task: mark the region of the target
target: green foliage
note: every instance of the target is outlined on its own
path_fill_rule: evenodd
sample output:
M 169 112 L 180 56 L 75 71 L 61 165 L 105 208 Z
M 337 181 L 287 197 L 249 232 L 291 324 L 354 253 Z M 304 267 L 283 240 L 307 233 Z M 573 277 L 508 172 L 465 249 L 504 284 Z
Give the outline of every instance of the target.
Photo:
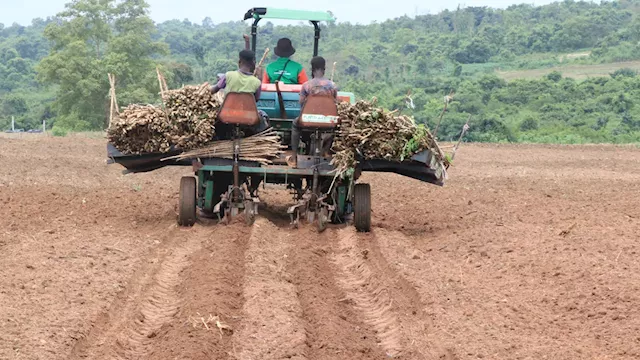
M 167 45 L 151 40 L 155 28 L 150 18 L 146 15 L 148 6 L 143 0 L 126 0 L 118 3 L 114 0 L 107 0 L 99 2 L 88 0 L 78 0 L 68 5 L 66 10 L 58 15 L 59 21 L 49 24 L 45 30 L 45 35 L 52 43 L 51 53 L 41 61 L 38 67 L 39 77 L 43 82 L 58 85 L 57 97 L 54 104 L 58 114 L 57 122 L 59 126 L 74 130 L 84 130 L 102 128 L 107 122 L 108 102 L 107 96 L 109 85 L 106 74 L 111 73 L 115 74 L 118 81 L 118 90 L 128 94 L 125 99 L 132 102 L 146 101 L 156 92 L 150 87 L 145 89 L 144 78 L 155 69 L 151 56 L 164 53 Z
M 552 72 L 546 75 L 545 76 L 546 79 L 555 82 L 559 82 L 562 78 L 562 73 L 561 73 L 558 71 L 552 71 Z
M 640 80 L 633 70 L 623 69 L 613 72 L 610 77 L 592 78 L 578 83 L 556 71 L 535 80 L 515 80 L 507 82 L 496 75 L 496 71 L 549 68 L 564 65 L 640 59 L 640 0 L 596 3 L 569 0 L 542 6 L 516 5 L 503 9 L 480 7 L 462 7 L 437 14 L 399 18 L 369 25 L 339 23 L 323 26 L 320 50 L 329 63 L 338 62 L 335 78 L 341 90 L 353 91 L 359 99 L 377 97 L 379 105 L 391 109 L 403 107 L 409 89 L 416 109 L 403 109 L 403 113 L 413 115 L 420 124 L 434 130 L 445 96 L 454 90 L 455 96 L 438 131 L 440 140 L 457 140 L 467 119 L 472 115 L 467 141 L 583 143 L 588 142 L 636 142 L 640 137 Z M 143 0 L 74 0 L 55 19 L 37 19 L 29 26 L 0 27 L 0 125 L 5 126 L 12 115 L 24 129 L 39 127 L 44 120 L 58 132 L 64 129 L 78 131 L 104 128 L 108 112 L 108 72 L 116 74 L 118 99 L 121 105 L 133 102 L 155 103 L 159 101 L 155 67 L 159 65 L 170 87 L 215 80 L 217 75 L 236 68 L 238 51 L 243 48 L 242 33 L 247 33 L 249 25 L 240 21 L 217 24 L 206 18 L 202 24 L 173 20 L 154 25 L 147 15 L 148 7 Z M 309 25 L 277 26 L 265 20 L 259 28 L 257 51 L 258 58 L 266 47 L 273 48 L 280 37 L 290 37 L 298 51 L 294 57 L 308 68 L 313 46 L 313 30 Z M 591 50 L 591 56 L 579 58 L 570 53 L 587 53 Z M 413 141 L 407 147 L 415 147 L 419 142 Z M 266 62 L 276 58 L 272 53 Z
M 65 137 L 68 133 L 67 129 L 63 126 L 55 126 L 52 128 L 52 132 L 53 136 L 60 137 Z
M 525 119 L 525 120 L 521 122 L 519 127 L 521 131 L 527 131 L 536 130 L 539 128 L 539 124 L 537 120 L 533 117 L 529 117 Z
M 401 159 L 403 160 L 424 149 L 428 149 L 430 139 L 428 135 L 428 131 L 426 127 L 422 124 L 417 126 L 416 131 L 414 135 L 405 145 L 402 152 Z
M 628 77 L 634 77 L 638 74 L 635 70 L 628 68 L 623 68 L 617 70 L 610 74 L 611 78 Z

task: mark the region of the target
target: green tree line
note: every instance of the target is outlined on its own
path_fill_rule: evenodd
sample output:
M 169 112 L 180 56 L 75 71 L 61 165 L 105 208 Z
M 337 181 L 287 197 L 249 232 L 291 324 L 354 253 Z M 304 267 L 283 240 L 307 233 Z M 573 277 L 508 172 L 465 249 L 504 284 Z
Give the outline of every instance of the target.
M 335 79 L 341 89 L 355 92 L 358 98 L 377 98 L 380 104 L 389 108 L 401 108 L 432 127 L 443 105 L 442 97 L 454 90 L 455 95 L 439 132 L 440 137 L 454 139 L 471 114 L 471 130 L 468 139 L 478 141 L 601 142 L 636 142 L 639 137 L 640 108 L 636 104 L 640 80 L 632 70 L 620 71 L 608 77 L 577 82 L 555 72 L 541 79 L 506 82 L 495 75 L 495 69 L 509 69 L 546 67 L 559 64 L 559 55 L 591 49 L 591 57 L 579 61 L 593 63 L 640 59 L 640 0 L 629 0 L 597 3 L 567 0 L 542 6 L 516 5 L 501 10 L 484 7 L 463 7 L 434 14 L 400 18 L 364 25 L 340 22 L 323 25 L 320 52 L 330 63 L 337 62 Z M 35 19 L 30 26 L 0 25 L 0 130 L 13 115 L 24 128 L 36 127 L 45 119 L 50 125 L 72 130 L 104 129 L 109 109 L 107 72 L 117 76 L 118 101 L 121 105 L 133 102 L 151 103 L 159 101 L 155 67 L 160 65 L 171 86 L 215 80 L 217 74 L 236 68 L 238 50 L 243 47 L 242 34 L 248 32 L 248 24 L 241 21 L 215 24 L 207 17 L 200 23 L 176 20 L 154 24 L 148 16 L 148 5 L 142 0 L 73 0 L 63 12 L 45 20 Z M 309 24 L 278 26 L 263 20 L 258 34 L 258 57 L 266 47 L 273 48 L 279 37 L 290 37 L 298 50 L 294 58 L 307 65 L 312 54 L 313 32 Z M 415 108 L 403 108 L 410 90 Z

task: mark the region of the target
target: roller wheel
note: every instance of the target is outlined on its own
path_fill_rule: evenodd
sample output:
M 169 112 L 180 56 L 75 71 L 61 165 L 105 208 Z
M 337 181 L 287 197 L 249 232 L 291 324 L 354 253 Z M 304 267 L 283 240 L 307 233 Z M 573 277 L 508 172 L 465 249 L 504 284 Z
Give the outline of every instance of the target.
M 248 225 L 253 225 L 255 221 L 256 216 L 255 205 L 253 201 L 245 201 L 245 210 L 244 208 L 245 223 Z
M 214 207 L 221 199 L 221 195 L 228 191 L 229 185 L 233 184 L 233 177 L 225 173 L 216 173 L 214 176 L 214 182 L 213 201 Z M 225 217 L 225 208 L 221 206 L 219 217 Z
M 369 184 L 356 184 L 354 187 L 354 224 L 358 232 L 369 232 L 371 228 L 371 190 Z
M 317 222 L 317 228 L 319 232 L 324 232 L 322 231 L 326 230 L 327 224 L 329 221 L 329 217 L 328 210 L 326 207 L 322 207 L 319 212 Z
M 193 177 L 182 177 L 180 183 L 179 206 L 179 211 L 178 224 L 182 226 L 193 226 L 196 221 L 196 179 Z

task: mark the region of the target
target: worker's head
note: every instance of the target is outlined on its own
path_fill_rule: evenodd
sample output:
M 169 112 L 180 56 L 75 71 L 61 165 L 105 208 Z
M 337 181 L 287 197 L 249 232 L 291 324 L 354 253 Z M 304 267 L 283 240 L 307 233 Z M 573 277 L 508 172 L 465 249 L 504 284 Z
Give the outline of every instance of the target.
M 253 51 L 249 50 L 242 50 L 239 54 L 239 62 L 238 64 L 239 68 L 245 71 L 249 72 L 253 72 L 255 69 L 256 65 L 256 61 L 255 54 Z
M 287 58 L 293 55 L 296 51 L 292 44 L 291 40 L 287 38 L 282 38 L 278 40 L 277 45 L 274 49 L 274 53 L 279 57 Z
M 314 78 L 319 77 L 323 77 L 325 73 L 326 62 L 324 58 L 320 56 L 316 56 L 312 58 L 311 63 L 311 67 L 312 77 Z

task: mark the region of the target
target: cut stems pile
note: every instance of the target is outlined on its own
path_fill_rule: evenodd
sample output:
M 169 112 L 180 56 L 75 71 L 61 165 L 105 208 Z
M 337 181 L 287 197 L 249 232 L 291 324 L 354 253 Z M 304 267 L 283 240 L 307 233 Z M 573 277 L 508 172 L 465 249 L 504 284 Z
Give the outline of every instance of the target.
M 258 134 L 245 138 L 241 139 L 239 155 L 240 160 L 258 162 L 264 165 L 271 164 L 273 159 L 276 158 L 286 150 L 287 146 L 281 144 L 280 138 L 274 130 L 270 128 Z M 233 159 L 234 153 L 234 140 L 219 140 L 211 143 L 205 147 L 193 150 L 171 157 L 166 158 L 162 160 L 180 160 L 202 158 L 212 157 L 228 159 Z
M 120 112 L 117 118 L 113 120 L 108 131 L 108 140 L 120 151 L 126 154 L 153 152 L 166 152 L 170 150 L 169 140 L 166 136 L 171 130 L 165 114 L 161 108 L 150 105 L 141 105 L 133 104 L 128 106 Z
M 375 102 L 359 101 L 355 104 L 341 103 L 338 108 L 341 124 L 336 134 L 332 149 L 335 153 L 333 157 L 332 163 L 336 168 L 337 173 L 341 174 L 356 166 L 359 160 L 378 159 L 383 159 L 391 161 L 402 161 L 424 150 L 429 150 L 446 166 L 447 161 L 433 136 L 427 128 L 422 125 L 417 125 L 411 116 L 397 115 L 395 111 L 389 111 L 376 107 Z
M 117 149 L 125 154 L 136 154 L 152 152 L 167 152 L 174 148 L 185 150 L 197 148 L 208 144 L 215 134 L 214 126 L 218 111 L 221 104 L 220 98 L 210 94 L 208 82 L 199 86 L 186 86 L 180 89 L 164 91 L 162 93 L 164 108 L 150 105 L 129 105 L 112 121 L 108 133 L 108 139 Z

